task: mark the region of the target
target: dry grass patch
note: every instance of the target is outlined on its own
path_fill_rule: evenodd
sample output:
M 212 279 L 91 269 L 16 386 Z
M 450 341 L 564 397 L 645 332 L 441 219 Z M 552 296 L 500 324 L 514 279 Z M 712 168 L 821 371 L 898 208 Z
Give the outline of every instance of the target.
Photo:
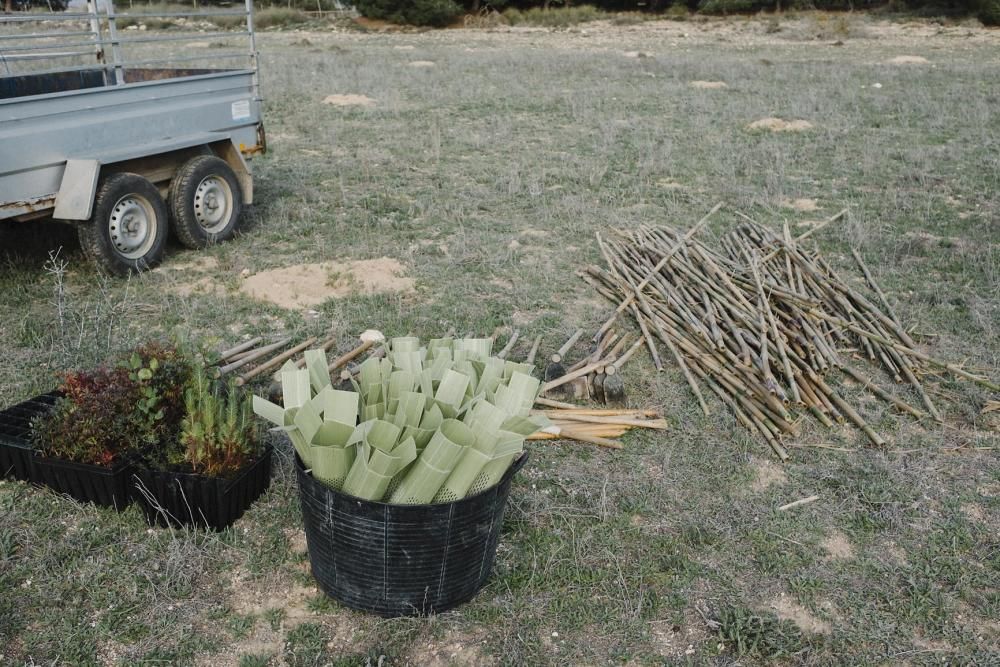
M 689 85 L 694 88 L 701 89 L 721 89 L 729 87 L 724 81 L 712 81 L 696 80 L 689 82 Z

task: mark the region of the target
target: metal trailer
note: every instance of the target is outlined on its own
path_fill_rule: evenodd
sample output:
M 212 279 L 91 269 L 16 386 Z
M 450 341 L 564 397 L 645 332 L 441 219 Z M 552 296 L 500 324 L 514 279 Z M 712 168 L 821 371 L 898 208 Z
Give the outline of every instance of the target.
M 0 15 L 0 220 L 24 222 L 48 218 L 75 224 L 85 253 L 110 273 L 123 274 L 152 267 L 163 258 L 169 224 L 183 245 L 197 248 L 230 238 L 236 231 L 243 206 L 253 202 L 253 182 L 247 159 L 266 150 L 254 36 L 252 0 L 245 0 L 244 8 L 117 15 L 111 0 L 88 0 L 87 12 L 40 13 Z M 182 31 L 153 34 L 136 22 L 153 19 L 182 21 Z M 241 29 L 206 31 L 205 17 L 234 16 Z M 198 42 L 201 47 L 214 47 L 198 53 L 191 40 L 239 41 L 241 48 L 226 50 L 225 44 Z M 129 53 L 136 49 L 154 51 L 137 57 Z M 231 69 L 218 69 L 218 62 L 233 64 Z M 128 19 L 129 30 L 118 28 Z

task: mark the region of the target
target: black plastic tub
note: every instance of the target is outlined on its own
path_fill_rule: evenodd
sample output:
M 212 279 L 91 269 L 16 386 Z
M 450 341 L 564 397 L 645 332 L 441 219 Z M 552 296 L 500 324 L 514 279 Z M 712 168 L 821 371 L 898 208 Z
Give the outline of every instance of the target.
M 31 441 L 30 432 L 32 419 L 51 410 L 59 396 L 58 392 L 50 392 L 33 398 L 0 411 L 0 478 L 7 476 L 26 481 L 34 481 L 33 460 L 35 456 L 35 449 Z
M 134 468 L 131 483 L 131 498 L 140 505 L 150 525 L 168 526 L 192 525 L 221 530 L 233 524 L 270 485 L 272 449 L 268 446 L 261 456 L 232 478 L 219 478 L 187 473 L 148 470 L 138 467 Z
M 333 490 L 307 473 L 296 455 L 296 467 L 312 574 L 326 593 L 346 606 L 388 617 L 423 615 L 446 611 L 474 597 L 487 581 L 492 570 L 512 478 L 528 460 L 525 452 L 510 468 L 498 484 L 477 495 L 454 502 L 429 505 L 395 505 L 362 500 Z
M 46 486 L 56 492 L 68 495 L 81 502 L 88 502 L 122 511 L 127 507 L 129 501 L 128 478 L 132 467 L 126 464 L 109 467 L 80 463 L 59 459 L 37 456 L 32 461 L 33 481 Z

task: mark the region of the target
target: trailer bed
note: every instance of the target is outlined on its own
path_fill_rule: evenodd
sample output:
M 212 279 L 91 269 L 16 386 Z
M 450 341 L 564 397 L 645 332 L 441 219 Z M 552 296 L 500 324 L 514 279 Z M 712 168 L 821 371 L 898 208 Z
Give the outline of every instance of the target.
M 54 205 L 68 160 L 83 159 L 108 164 L 230 139 L 245 155 L 263 150 L 260 110 L 256 96 L 252 70 L 197 70 L 125 69 L 125 85 L 105 85 L 104 69 L 88 70 L 0 79 L 0 220 L 38 212 Z

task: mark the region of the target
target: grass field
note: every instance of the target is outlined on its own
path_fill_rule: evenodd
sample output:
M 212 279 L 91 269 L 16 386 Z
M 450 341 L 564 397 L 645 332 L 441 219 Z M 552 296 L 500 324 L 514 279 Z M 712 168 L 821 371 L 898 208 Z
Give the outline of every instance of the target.
M 573 30 L 267 33 L 260 41 L 270 154 L 254 161 L 258 199 L 240 239 L 199 253 L 173 248 L 163 267 L 127 282 L 102 280 L 83 258 L 73 236 L 56 226 L 6 231 L 0 274 L 0 405 L 51 388 L 54 371 L 95 362 L 117 348 L 177 329 L 230 342 L 252 334 L 339 332 L 345 350 L 363 328 L 423 335 L 517 327 L 526 341 L 543 333 L 548 351 L 579 325 L 593 330 L 611 311 L 574 272 L 599 257 L 593 233 L 642 223 L 692 224 L 720 200 L 727 203 L 705 238 L 728 231 L 738 210 L 772 226 L 787 220 L 797 231 L 847 206 L 848 218 L 816 235 L 822 249 L 841 273 L 858 276 L 848 249 L 857 247 L 925 350 L 1000 378 L 1000 34 L 966 26 L 876 24 L 862 18 L 814 16 L 783 23 L 753 20 L 581 26 Z M 0 664 L 358 665 L 996 664 L 1000 662 L 1000 420 L 980 411 L 989 395 L 967 383 L 930 376 L 924 382 L 946 414 L 945 426 L 916 424 L 856 395 L 866 417 L 891 441 L 887 451 L 870 450 L 855 430 L 804 423 L 783 466 L 715 401 L 704 418 L 673 365 L 660 375 L 644 357 L 624 369 L 632 404 L 662 409 L 673 425 L 665 436 L 628 435 L 618 453 L 575 444 L 532 444 L 530 464 L 514 485 L 494 578 L 473 602 L 435 618 L 384 620 L 346 610 L 317 592 L 309 571 L 287 444 L 271 490 L 234 528 L 219 534 L 148 529 L 136 508 L 121 515 L 80 505 L 21 483 L 0 482 Z M 306 310 L 261 303 L 239 290 L 245 275 L 305 263 L 382 259 L 397 259 L 416 286 L 411 292 L 346 295 Z M 809 121 L 805 132 L 747 130 L 748 123 L 767 117 Z M 369 106 L 323 105 L 330 94 L 368 96 Z M 47 265 L 48 249 L 60 245 L 65 271 Z M 813 494 L 820 500 L 782 513 L 776 507 Z M 920 56 L 927 63 L 891 63 L 898 56 Z M 693 81 L 725 82 L 726 87 L 694 87 Z

